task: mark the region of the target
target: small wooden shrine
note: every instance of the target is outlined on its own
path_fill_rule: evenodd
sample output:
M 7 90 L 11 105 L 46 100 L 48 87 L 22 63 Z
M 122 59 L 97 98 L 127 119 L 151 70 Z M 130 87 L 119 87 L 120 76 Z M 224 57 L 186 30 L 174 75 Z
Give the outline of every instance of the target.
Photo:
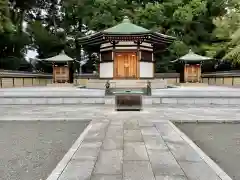
M 152 31 L 134 24 L 125 16 L 122 22 L 115 26 L 88 36 L 83 37 L 79 39 L 79 43 L 81 44 L 84 49 L 90 49 L 94 52 L 98 51 L 100 56 L 99 74 L 99 78 L 104 79 L 150 79 L 154 78 L 154 73 L 155 69 L 154 64 L 155 63 L 154 56 L 154 52 L 158 51 L 162 51 L 167 48 L 169 44 L 173 42 L 175 38 L 170 36 L 165 35 L 157 32 Z
M 183 82 L 191 82 L 200 83 L 201 81 L 201 66 L 203 62 L 207 60 L 211 60 L 213 58 L 203 56 L 196 54 L 191 50 L 189 50 L 189 53 L 181 57 L 174 61 L 172 62 L 176 62 L 178 61 L 181 63 L 183 63 L 183 68 L 181 73 L 180 74 L 180 81 Z
M 53 83 L 72 83 L 73 81 L 73 72 L 71 66 L 71 62 L 74 61 L 71 57 L 67 56 L 63 50 L 59 55 L 46 59 L 43 60 L 49 62 L 53 63 L 52 64 L 53 70 Z

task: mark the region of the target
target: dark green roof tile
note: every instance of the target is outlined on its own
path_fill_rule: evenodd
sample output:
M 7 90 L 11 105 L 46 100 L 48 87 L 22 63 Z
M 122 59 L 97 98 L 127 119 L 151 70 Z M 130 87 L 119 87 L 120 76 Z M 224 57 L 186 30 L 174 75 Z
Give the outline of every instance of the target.
M 185 55 L 179 58 L 178 60 L 187 61 L 201 61 L 210 60 L 213 58 L 203 56 L 196 54 L 190 49 L 188 54 Z
M 117 25 L 107 29 L 102 32 L 116 34 L 127 34 L 142 33 L 146 33 L 151 31 L 147 29 L 136 25 L 132 23 L 131 22 L 127 16 L 125 16 L 122 22 L 123 23 L 121 23 Z

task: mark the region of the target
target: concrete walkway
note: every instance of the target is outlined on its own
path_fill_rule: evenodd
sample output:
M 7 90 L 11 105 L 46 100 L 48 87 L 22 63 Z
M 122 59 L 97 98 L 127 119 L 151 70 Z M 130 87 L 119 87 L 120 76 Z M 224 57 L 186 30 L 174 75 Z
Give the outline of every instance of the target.
M 92 122 L 79 138 L 63 159 L 52 173 L 47 180 L 227 180 L 231 180 L 221 169 L 211 162 L 200 152 L 172 126 L 169 120 L 183 120 L 192 121 L 201 120 L 205 116 L 208 121 L 233 120 L 240 117 L 239 106 L 211 106 L 205 107 L 175 106 L 151 107 L 147 108 L 142 112 L 114 112 L 112 107 L 102 106 L 81 107 L 67 106 L 10 106 L 0 106 L 0 111 L 3 115 L 1 120 L 19 120 L 24 118 L 30 120 L 37 115 L 38 120 L 65 119 L 69 119 L 78 120 L 91 118 Z

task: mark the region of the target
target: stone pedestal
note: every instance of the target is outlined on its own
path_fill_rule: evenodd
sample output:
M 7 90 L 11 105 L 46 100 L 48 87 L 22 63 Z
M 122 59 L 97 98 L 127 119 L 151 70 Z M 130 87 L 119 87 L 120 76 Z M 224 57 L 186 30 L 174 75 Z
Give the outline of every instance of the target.
M 132 94 L 120 94 L 115 96 L 115 109 L 118 111 L 138 111 L 142 110 L 142 95 Z

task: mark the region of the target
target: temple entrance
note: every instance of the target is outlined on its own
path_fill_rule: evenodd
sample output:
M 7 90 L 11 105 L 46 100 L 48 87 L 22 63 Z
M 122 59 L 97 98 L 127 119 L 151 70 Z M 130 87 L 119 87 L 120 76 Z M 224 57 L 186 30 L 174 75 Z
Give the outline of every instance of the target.
M 69 82 L 69 68 L 66 66 L 54 66 L 53 71 L 53 75 L 54 83 L 65 83 Z
M 185 66 L 185 82 L 200 82 L 200 76 L 201 72 L 200 65 L 190 64 L 189 66 L 189 64 Z
M 114 62 L 114 78 L 117 79 L 137 79 L 138 77 L 137 69 L 138 65 L 137 57 L 136 53 L 132 52 L 126 52 L 122 53 L 122 52 L 120 53 L 116 53 L 115 59 Z

